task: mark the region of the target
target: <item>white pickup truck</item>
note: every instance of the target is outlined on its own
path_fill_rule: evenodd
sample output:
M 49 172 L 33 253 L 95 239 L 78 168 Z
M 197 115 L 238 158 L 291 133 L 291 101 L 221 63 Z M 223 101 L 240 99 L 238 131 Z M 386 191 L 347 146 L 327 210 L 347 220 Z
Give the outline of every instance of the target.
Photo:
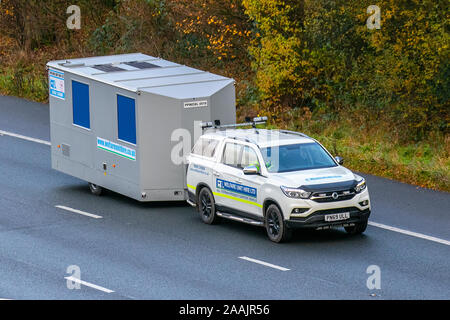
M 318 230 L 336 227 L 344 227 L 349 234 L 358 234 L 365 231 L 371 210 L 368 188 L 363 178 L 342 166 L 343 160 L 339 157 L 334 158 L 318 141 L 301 133 L 288 131 L 259 129 L 242 129 L 214 130 L 201 136 L 188 158 L 187 180 L 188 202 L 197 208 L 203 221 L 208 224 L 213 224 L 224 218 L 265 227 L 269 239 L 275 242 L 280 242 L 288 240 L 294 228 L 313 228 Z

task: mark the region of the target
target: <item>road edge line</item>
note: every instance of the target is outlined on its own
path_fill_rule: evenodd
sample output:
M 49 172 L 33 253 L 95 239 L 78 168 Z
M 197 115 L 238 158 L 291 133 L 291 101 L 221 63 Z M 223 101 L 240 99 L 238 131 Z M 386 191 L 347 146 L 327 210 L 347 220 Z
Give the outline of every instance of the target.
M 269 267 L 283 271 L 289 271 L 290 269 L 276 265 L 263 261 L 251 258 L 244 256 L 242 256 L 238 258 L 240 259 L 255 263 Z
M 55 209 L 56 208 L 68 211 L 82 215 L 97 219 L 104 218 L 101 216 L 97 215 L 86 212 L 76 209 L 60 205 L 55 205 Z
M 4 135 L 29 141 L 37 143 L 46 145 L 51 146 L 51 142 L 44 140 L 39 139 L 26 136 L 14 133 L 1 130 L 0 131 L 0 135 Z
M 88 287 L 108 293 L 114 293 L 114 291 L 101 286 L 96 285 L 79 279 L 75 278 L 72 276 L 68 276 L 64 278 L 67 280 L 72 281 Z
M 449 246 L 450 246 L 450 241 L 427 235 L 416 232 L 411 231 L 383 224 L 371 221 L 367 223 L 372 226 L 399 233 L 419 238 L 439 243 Z

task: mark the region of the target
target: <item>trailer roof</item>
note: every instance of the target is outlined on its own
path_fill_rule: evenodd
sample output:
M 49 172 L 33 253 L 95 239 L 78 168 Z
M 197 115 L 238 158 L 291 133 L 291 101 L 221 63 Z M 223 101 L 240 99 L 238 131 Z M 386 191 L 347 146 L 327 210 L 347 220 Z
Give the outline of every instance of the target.
M 214 74 L 175 63 L 159 58 L 154 57 L 140 53 L 127 54 L 52 61 L 46 63 L 48 67 L 91 79 L 130 91 L 137 92 L 146 92 L 181 99 L 187 99 L 195 97 L 206 97 L 211 95 L 233 82 L 233 79 Z

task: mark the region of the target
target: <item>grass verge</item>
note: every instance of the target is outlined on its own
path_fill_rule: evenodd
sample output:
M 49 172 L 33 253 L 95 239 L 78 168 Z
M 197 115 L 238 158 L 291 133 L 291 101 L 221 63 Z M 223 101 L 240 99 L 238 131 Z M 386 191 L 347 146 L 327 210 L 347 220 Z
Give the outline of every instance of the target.
M 337 120 L 323 120 L 313 119 L 303 120 L 293 117 L 285 127 L 291 130 L 301 131 L 320 141 L 333 155 L 339 155 L 345 159 L 345 166 L 353 170 L 392 179 L 426 188 L 450 192 L 450 137 L 437 133 L 430 134 L 427 138 L 418 141 L 409 141 L 402 138 L 395 132 L 388 121 L 379 121 L 369 126 L 365 124 L 357 125 L 358 120 L 349 118 Z

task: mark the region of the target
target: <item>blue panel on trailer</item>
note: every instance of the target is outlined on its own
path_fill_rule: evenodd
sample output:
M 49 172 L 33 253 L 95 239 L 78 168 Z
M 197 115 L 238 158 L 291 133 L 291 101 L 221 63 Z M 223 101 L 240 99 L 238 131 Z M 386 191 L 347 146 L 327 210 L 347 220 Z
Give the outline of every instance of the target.
M 136 122 L 135 103 L 134 99 L 119 95 L 117 95 L 117 103 L 118 125 L 118 139 L 134 144 L 136 144 Z
M 90 121 L 89 98 L 89 86 L 85 84 L 72 80 L 72 93 L 73 115 L 73 124 L 84 127 L 85 128 L 90 129 Z

